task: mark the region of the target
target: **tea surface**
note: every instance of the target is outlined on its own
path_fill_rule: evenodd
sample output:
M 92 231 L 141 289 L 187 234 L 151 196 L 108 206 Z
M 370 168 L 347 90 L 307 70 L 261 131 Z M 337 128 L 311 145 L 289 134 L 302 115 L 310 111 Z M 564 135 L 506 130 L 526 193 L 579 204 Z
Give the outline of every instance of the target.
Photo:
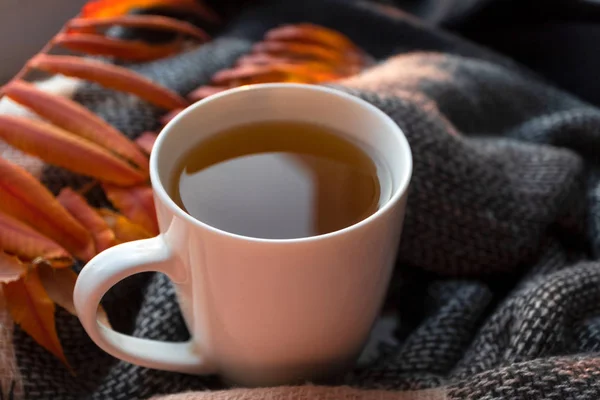
M 352 225 L 370 216 L 388 199 L 391 188 L 389 173 L 370 151 L 359 146 L 331 129 L 307 123 L 274 121 L 242 125 L 219 133 L 197 144 L 180 160 L 171 184 L 171 195 L 175 202 L 194 218 L 214 227 L 231 233 L 258 238 L 281 239 L 308 237 L 332 232 Z

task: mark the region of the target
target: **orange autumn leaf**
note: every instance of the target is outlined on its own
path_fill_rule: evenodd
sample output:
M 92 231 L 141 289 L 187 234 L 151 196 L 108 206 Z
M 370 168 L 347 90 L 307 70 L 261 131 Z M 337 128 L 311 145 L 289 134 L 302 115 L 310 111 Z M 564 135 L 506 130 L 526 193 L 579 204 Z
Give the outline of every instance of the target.
M 152 235 L 139 225 L 131 221 L 123 215 L 108 209 L 99 209 L 99 213 L 113 231 L 118 242 L 121 243 L 144 239 L 150 238 Z
M 235 65 L 231 68 L 219 71 L 212 76 L 211 82 L 190 92 L 187 97 L 192 101 L 197 101 L 230 88 L 253 84 L 275 82 L 303 83 L 316 84 L 338 80 L 359 72 L 368 64 L 368 57 L 346 37 L 335 31 L 312 24 L 283 25 L 268 31 L 265 35 L 264 40 L 254 45 L 251 52 L 239 58 Z M 160 122 L 164 123 L 172 118 L 170 114 L 166 114 Z
M 268 41 L 264 42 L 259 42 L 253 46 L 253 52 L 258 53 L 265 53 L 278 56 L 285 56 L 291 58 L 298 59 L 319 60 L 324 62 L 337 63 L 347 59 L 347 58 L 344 54 L 334 50 L 313 44 L 300 43 L 281 41 Z
M 138 224 L 152 235 L 158 234 L 158 227 L 152 189 L 150 186 L 141 186 L 124 188 L 108 184 L 103 184 L 103 188 L 108 198 L 111 202 L 119 211 L 133 222 Z
M 146 175 L 109 151 L 91 142 L 48 123 L 14 116 L 0 115 L 0 138 L 19 150 L 38 157 L 47 162 L 70 170 L 74 172 L 93 177 L 105 181 L 121 185 L 133 185 L 141 183 L 147 179 Z
M 217 23 L 219 19 L 217 15 L 201 1 L 197 0 L 95 0 L 87 3 L 83 8 L 80 15 L 85 18 L 110 17 L 124 15 L 138 9 L 145 9 L 157 7 L 174 9 L 192 13 L 209 21 Z
M 170 109 L 186 107 L 189 103 L 177 94 L 126 68 L 115 65 L 74 56 L 64 56 L 40 54 L 29 61 L 29 66 L 43 71 L 91 81 L 108 88 L 133 94 L 157 106 L 170 110 Z
M 78 135 L 99 145 L 134 163 L 144 171 L 148 170 L 148 159 L 127 137 L 83 106 L 70 99 L 45 92 L 24 81 L 12 81 L 2 89 L 6 95 L 14 101 L 26 107 L 58 127 Z
M 352 52 L 354 53 L 358 51 L 356 47 L 350 40 L 340 33 L 334 30 L 320 26 L 308 23 L 285 25 L 270 30 L 265 36 L 265 40 L 299 42 L 315 44 L 337 50 L 338 51 Z
M 158 30 L 181 34 L 194 38 L 201 42 L 205 42 L 211 39 L 209 35 L 203 30 L 188 22 L 164 16 L 154 15 L 124 15 L 120 16 L 95 18 L 74 18 L 67 23 L 68 31 L 72 32 L 75 31 L 92 33 L 97 31 L 98 29 L 107 28 L 114 26 L 120 26 L 134 28 L 141 28 Z
M 40 278 L 36 269 L 30 269 L 28 273 L 21 279 L 11 282 L 3 284 L 4 294 L 8 309 L 14 322 L 18 325 L 40 345 L 57 357 L 70 369 L 57 334 L 55 323 L 55 304 L 48 295 L 41 282 Z
M 0 211 L 0 250 L 16 256 L 21 260 L 34 263 L 46 262 L 56 268 L 67 267 L 73 265 L 73 260 L 66 250 L 50 239 L 38 232 L 28 225 Z
M 91 233 L 94 240 L 95 246 L 95 252 L 99 253 L 116 244 L 115 235 L 103 218 L 98 214 L 96 210 L 91 207 L 82 196 L 67 187 L 62 189 L 56 199 Z
M 43 286 L 51 300 L 74 316 L 77 315 L 73 300 L 73 294 L 78 275 L 70 269 L 66 269 L 56 270 L 43 265 L 38 268 L 38 273 Z M 101 306 L 98 309 L 98 320 L 109 328 L 110 324 L 106 313 Z
M 26 267 L 17 257 L 6 254 L 7 253 L 0 252 L 0 283 L 7 283 L 15 281 L 21 278 L 27 271 Z
M 232 84 L 236 86 L 244 84 L 270 82 L 293 82 L 316 83 L 327 81 L 332 81 L 342 76 L 338 74 L 328 71 L 311 68 L 312 67 L 299 64 L 285 63 L 287 64 L 259 65 L 244 65 L 234 68 L 220 71 L 213 76 L 212 83 L 221 86 L 226 86 Z
M 91 259 L 94 249 L 92 239 L 88 232 L 71 214 L 66 211 L 49 190 L 24 169 L 5 160 L 0 157 L 0 210 L 25 223 L 34 228 L 42 234 L 58 243 L 70 253 L 85 261 Z
M 269 31 L 265 34 L 264 40 L 254 45 L 251 52 L 239 58 L 232 68 L 219 71 L 213 75 L 211 82 L 192 91 L 187 96 L 190 101 L 197 101 L 230 88 L 259 83 L 280 82 L 316 84 L 331 81 L 335 81 L 360 72 L 370 62 L 368 56 L 347 38 L 339 33 L 330 29 L 311 24 L 282 25 Z M 170 115 L 166 113 L 161 122 L 169 119 Z
M 58 34 L 54 40 L 55 44 L 73 51 L 94 55 L 113 57 L 121 60 L 137 62 L 141 62 L 154 60 L 162 58 L 178 53 L 182 48 L 182 41 L 178 40 L 164 44 L 151 44 L 138 40 L 122 40 L 93 34 L 81 33 Z
M 143 132 L 136 140 L 135 138 L 135 143 L 143 150 L 148 154 L 150 154 L 157 138 L 158 134 L 154 132 Z
M 239 58 L 235 65 L 240 66 L 255 65 L 259 66 L 274 65 L 297 65 L 315 71 L 336 73 L 343 77 L 360 72 L 364 67 L 363 62 L 350 62 L 344 61 L 337 63 L 330 63 L 317 60 L 309 60 L 311 61 L 289 58 L 282 56 L 277 56 L 265 53 L 250 53 Z

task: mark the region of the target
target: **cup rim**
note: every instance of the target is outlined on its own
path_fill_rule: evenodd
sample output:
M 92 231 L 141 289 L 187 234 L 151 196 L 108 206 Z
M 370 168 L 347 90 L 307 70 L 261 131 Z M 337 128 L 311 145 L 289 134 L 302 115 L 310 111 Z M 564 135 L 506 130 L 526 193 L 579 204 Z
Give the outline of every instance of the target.
M 390 117 L 377 107 L 360 98 L 339 90 L 317 85 L 293 83 L 266 83 L 262 84 L 252 84 L 226 90 L 203 99 L 189 106 L 182 111 L 162 128 L 157 137 L 150 155 L 150 178 L 153 191 L 173 214 L 192 224 L 217 234 L 246 241 L 273 244 L 286 244 L 308 242 L 327 239 L 343 235 L 371 223 L 385 214 L 400 200 L 407 190 L 411 180 L 413 165 L 411 148 L 402 130 Z M 405 171 L 401 171 L 399 179 L 400 183 L 386 203 L 374 213 L 362 220 L 339 230 L 323 234 L 305 237 L 280 239 L 260 238 L 238 234 L 217 228 L 193 217 L 178 206 L 168 193 L 161 180 L 158 171 L 158 162 L 160 150 L 164 142 L 168 139 L 170 131 L 174 129 L 181 119 L 194 112 L 205 104 L 229 96 L 234 96 L 241 92 L 273 89 L 298 90 L 305 90 L 317 93 L 325 93 L 344 98 L 349 101 L 353 102 L 382 119 L 399 141 L 402 152 L 407 161 L 407 167 Z

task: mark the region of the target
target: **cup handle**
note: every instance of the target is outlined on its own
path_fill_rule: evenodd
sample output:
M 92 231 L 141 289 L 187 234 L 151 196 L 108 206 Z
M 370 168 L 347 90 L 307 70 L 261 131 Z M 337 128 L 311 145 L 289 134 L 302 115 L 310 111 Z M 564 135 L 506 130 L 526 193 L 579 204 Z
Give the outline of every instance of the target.
M 131 363 L 145 367 L 182 373 L 201 374 L 210 374 L 215 372 L 213 367 L 201 355 L 197 354 L 191 341 L 185 342 L 165 342 L 134 337 L 117 332 L 99 323 L 97 319 L 97 309 L 104 294 L 113 286 L 128 276 L 144 272 L 164 272 L 174 283 L 186 280 L 186 272 L 175 259 L 163 236 L 159 235 L 153 238 L 124 243 L 105 250 L 92 259 L 79 274 L 74 291 L 74 303 L 77 314 L 84 328 L 92 340 L 102 349 L 115 357 Z

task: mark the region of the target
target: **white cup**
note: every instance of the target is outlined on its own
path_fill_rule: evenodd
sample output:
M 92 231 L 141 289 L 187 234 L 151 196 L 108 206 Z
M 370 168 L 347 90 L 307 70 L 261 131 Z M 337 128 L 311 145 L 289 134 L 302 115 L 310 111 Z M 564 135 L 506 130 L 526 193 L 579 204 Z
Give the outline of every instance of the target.
M 363 348 L 380 310 L 391 276 L 401 233 L 412 164 L 410 148 L 400 128 L 383 112 L 357 97 L 325 87 L 295 84 L 260 84 L 229 90 L 196 103 L 179 114 L 159 133 L 150 160 L 150 170 L 156 208 L 161 233 L 154 238 L 121 244 L 102 252 L 89 262 L 79 275 L 74 294 L 75 306 L 83 327 L 98 346 L 115 357 L 144 367 L 195 374 L 218 374 L 228 381 L 245 386 L 265 386 L 313 381 L 335 376 L 352 367 Z M 268 120 L 301 121 L 328 126 L 376 149 L 390 169 L 393 186 L 390 199 L 376 212 L 360 222 L 335 232 L 307 238 L 273 240 L 242 236 L 217 229 L 195 219 L 176 205 L 165 189 L 178 160 L 198 141 L 237 125 Z M 130 275 L 150 271 L 165 273 L 175 285 L 180 306 L 191 336 L 190 342 L 174 343 L 135 338 L 112 330 L 97 321 L 96 312 L 102 296 L 114 285 Z

